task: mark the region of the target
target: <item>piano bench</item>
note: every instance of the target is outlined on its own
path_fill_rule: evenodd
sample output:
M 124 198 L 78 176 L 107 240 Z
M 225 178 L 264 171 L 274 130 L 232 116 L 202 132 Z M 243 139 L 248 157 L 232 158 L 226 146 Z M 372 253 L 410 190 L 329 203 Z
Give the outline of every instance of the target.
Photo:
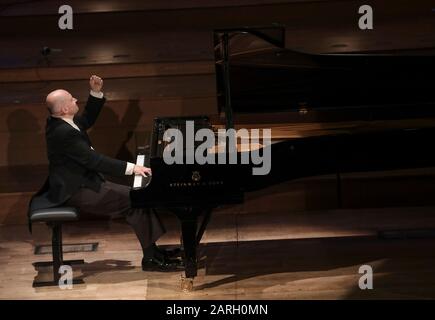
M 62 226 L 63 222 L 77 221 L 79 218 L 79 214 L 77 209 L 72 207 L 55 207 L 57 208 L 40 209 L 30 212 L 30 223 L 42 222 L 46 223 L 52 230 L 52 261 L 44 262 L 36 262 L 33 264 L 36 268 L 44 266 L 52 266 L 53 277 L 53 281 L 33 281 L 33 287 L 54 286 L 58 286 L 60 277 L 59 269 L 62 265 L 83 264 L 85 260 L 63 260 Z M 80 279 L 75 280 L 73 279 L 72 284 L 79 284 L 84 282 Z

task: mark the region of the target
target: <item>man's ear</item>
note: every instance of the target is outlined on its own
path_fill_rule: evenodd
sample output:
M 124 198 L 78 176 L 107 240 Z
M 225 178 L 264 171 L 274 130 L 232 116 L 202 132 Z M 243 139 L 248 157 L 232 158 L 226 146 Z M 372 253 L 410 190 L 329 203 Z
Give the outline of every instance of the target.
M 62 115 L 67 114 L 68 114 L 69 110 L 70 109 L 66 106 L 63 106 L 61 109 Z

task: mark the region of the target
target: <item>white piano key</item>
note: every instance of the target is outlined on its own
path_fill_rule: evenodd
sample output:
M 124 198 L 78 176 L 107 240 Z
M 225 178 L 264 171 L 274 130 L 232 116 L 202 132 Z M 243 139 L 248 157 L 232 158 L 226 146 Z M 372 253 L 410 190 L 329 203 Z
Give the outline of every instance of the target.
M 145 160 L 145 155 L 141 154 L 139 156 L 138 154 L 136 161 L 136 165 L 144 166 Z
M 133 188 L 137 188 L 142 187 L 143 179 L 144 177 L 141 175 L 135 175 L 133 184 Z M 136 165 L 144 166 L 145 160 L 145 155 L 138 155 L 136 161 Z

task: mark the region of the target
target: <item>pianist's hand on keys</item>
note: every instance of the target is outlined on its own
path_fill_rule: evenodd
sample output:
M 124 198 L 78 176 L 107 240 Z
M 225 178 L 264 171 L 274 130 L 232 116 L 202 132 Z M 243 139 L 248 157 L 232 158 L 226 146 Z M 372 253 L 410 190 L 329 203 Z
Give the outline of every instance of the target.
M 152 175 L 151 168 L 146 167 L 138 165 L 135 165 L 133 171 L 135 175 L 140 175 L 144 177 L 150 176 Z

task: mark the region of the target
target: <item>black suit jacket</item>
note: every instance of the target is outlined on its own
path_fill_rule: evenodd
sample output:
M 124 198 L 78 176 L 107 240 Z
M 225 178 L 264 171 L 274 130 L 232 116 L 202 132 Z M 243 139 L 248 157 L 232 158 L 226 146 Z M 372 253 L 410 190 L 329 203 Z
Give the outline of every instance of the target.
M 103 174 L 108 174 L 114 176 L 121 176 L 125 174 L 126 166 L 128 163 L 102 155 L 91 149 L 91 142 L 86 132 L 95 122 L 100 112 L 105 100 L 89 96 L 84 112 L 80 115 L 74 117 L 74 121 L 81 131 L 77 130 L 60 118 L 48 117 L 46 127 L 47 154 L 49 162 L 49 177 L 42 188 L 31 200 L 29 206 L 29 215 L 33 209 L 49 208 L 61 205 L 67 201 L 70 197 L 82 187 L 89 188 L 98 192 L 104 179 Z

